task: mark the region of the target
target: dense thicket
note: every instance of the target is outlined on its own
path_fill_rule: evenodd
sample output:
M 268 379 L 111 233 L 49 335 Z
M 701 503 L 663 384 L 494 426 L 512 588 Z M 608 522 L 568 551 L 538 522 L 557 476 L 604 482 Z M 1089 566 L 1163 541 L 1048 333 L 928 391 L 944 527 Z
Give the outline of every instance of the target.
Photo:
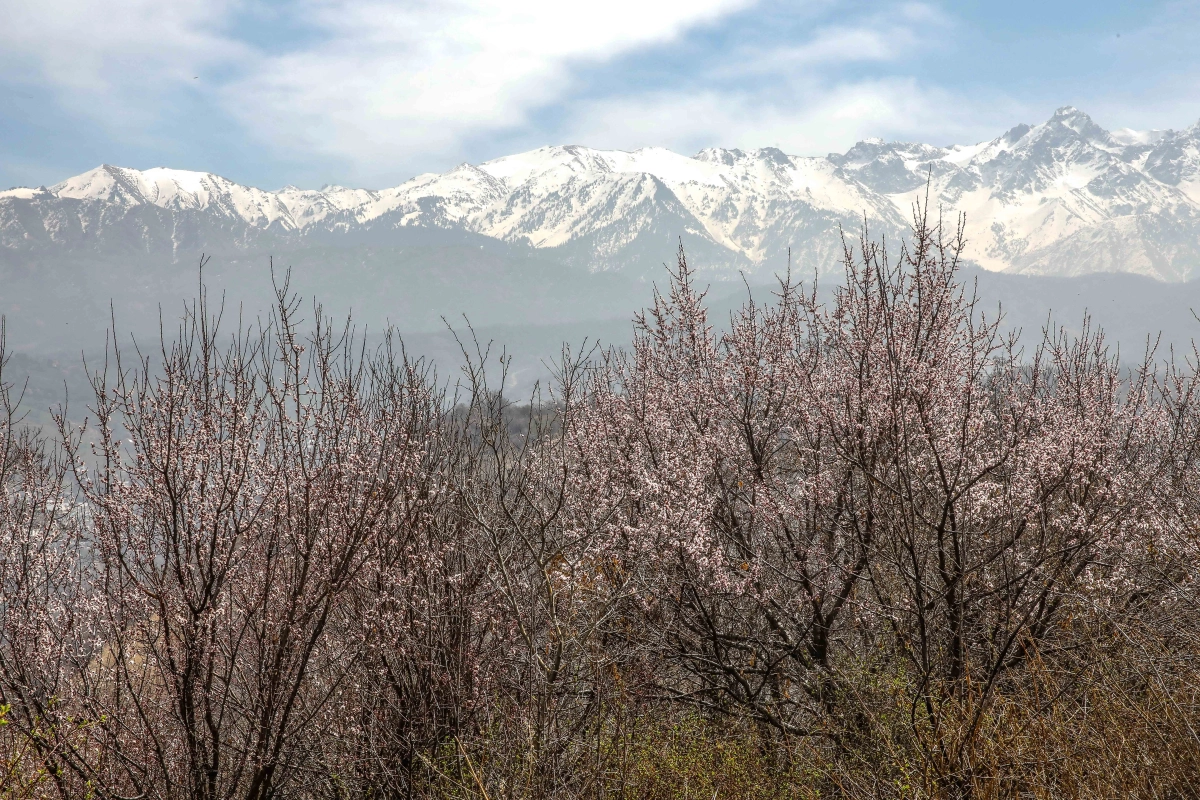
M 565 351 L 555 388 L 522 409 L 510 404 L 490 353 L 465 349 L 465 378 L 451 394 L 391 336 L 372 349 L 317 316 L 307 333 L 285 287 L 273 318 L 227 333 L 203 296 L 154 358 L 117 353 L 96 375 L 86 425 L 61 414 L 53 437 L 22 427 L 12 386 L 0 387 L 0 778 L 6 796 L 80 798 L 602 797 L 1187 796 L 1200 781 L 1200 612 L 1196 595 L 1200 426 L 1195 361 L 1148 356 L 1138 368 L 1123 367 L 1086 323 L 1079 337 L 1051 329 L 1023 348 L 956 278 L 962 241 L 918 212 L 912 238 L 894 259 L 866 236 L 845 251 L 845 282 L 830 305 L 786 279 L 770 303 L 748 305 L 717 334 L 682 253 L 667 292 L 637 322 L 633 348 L 586 359 Z

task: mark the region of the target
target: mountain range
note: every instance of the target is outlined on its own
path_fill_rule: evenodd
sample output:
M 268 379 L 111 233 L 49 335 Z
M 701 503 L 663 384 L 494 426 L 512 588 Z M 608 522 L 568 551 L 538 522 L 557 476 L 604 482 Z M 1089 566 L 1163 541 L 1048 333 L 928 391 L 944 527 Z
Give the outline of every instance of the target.
M 260 190 L 208 173 L 159 168 L 142 171 L 105 165 L 52 186 L 0 191 L 0 251 L 8 263 L 77 255 L 192 261 L 200 251 L 222 256 L 369 243 L 387 245 L 411 228 L 461 232 L 533 250 L 555 262 L 588 270 L 651 276 L 680 239 L 702 269 L 716 279 L 780 271 L 789 253 L 804 273 L 836 266 L 840 229 L 857 230 L 864 220 L 879 235 L 904 235 L 914 201 L 927 188 L 945 210 L 966 214 L 969 259 L 985 269 L 1054 276 L 1121 271 L 1177 282 L 1200 275 L 1200 123 L 1182 131 L 1106 131 L 1076 108 L 1063 107 L 1040 125 L 1019 125 L 987 143 L 947 147 L 866 139 L 842 154 L 813 157 L 791 156 L 777 149 L 707 149 L 689 158 L 658 147 L 628 152 L 569 146 L 547 147 L 437 174 L 424 174 L 393 188 L 376 190 L 343 188 Z
M 169 331 L 202 282 L 245 325 L 270 308 L 274 286 L 283 283 L 328 316 L 351 314 L 361 328 L 397 327 L 412 350 L 452 367 L 462 352 L 448 325 L 464 335 L 468 320 L 485 343 L 492 339 L 515 355 L 514 373 L 522 386 L 544 374 L 564 341 L 628 342 L 632 312 L 646 305 L 680 242 L 710 288 L 710 302 L 718 322 L 750 292 L 765 300 L 775 276 L 789 266 L 801 277 L 826 272 L 826 290 L 840 273 L 841 230 L 856 235 L 863 224 L 893 245 L 908 232 L 913 202 L 926 195 L 948 215 L 966 214 L 967 270 L 986 306 L 1003 308 L 1008 327 L 1037 333 L 1047 322 L 1078 330 L 1089 312 L 1124 352 L 1137 354 L 1161 331 L 1165 345 L 1189 348 L 1200 300 L 1200 186 L 1200 123 L 1182 131 L 1106 131 L 1082 112 L 1065 106 L 1040 125 L 1020 125 L 986 143 L 950 147 L 865 140 L 841 154 L 805 158 L 773 150 L 707 149 L 690 158 L 657 147 L 623 153 L 572 146 L 548 147 L 416 178 L 391 189 L 256 189 L 206 172 L 102 166 L 52 186 L 0 191 L 0 312 L 36 403 L 59 394 L 64 380 L 80 389 L 79 355 L 98 360 L 111 331 L 144 344 Z

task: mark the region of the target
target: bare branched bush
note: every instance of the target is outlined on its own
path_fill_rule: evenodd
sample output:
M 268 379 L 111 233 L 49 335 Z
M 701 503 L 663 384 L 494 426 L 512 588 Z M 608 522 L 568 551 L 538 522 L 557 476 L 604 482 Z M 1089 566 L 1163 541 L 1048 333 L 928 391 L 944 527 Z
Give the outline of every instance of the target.
M 870 759 L 898 758 L 898 747 L 919 756 L 921 780 L 930 792 L 964 797 L 995 768 L 978 760 L 998 703 L 1034 696 L 1033 667 L 1086 675 L 1120 626 L 1161 637 L 1162 603 L 1191 631 L 1197 619 L 1178 596 L 1194 565 L 1172 542 L 1193 525 L 1174 481 L 1194 471 L 1194 371 L 1145 364 L 1128 376 L 1088 324 L 1078 339 L 1050 329 L 1031 352 L 1022 351 L 957 279 L 962 227 L 949 235 L 918 206 L 914 235 L 895 261 L 867 236 L 845 252 L 846 279 L 828 308 L 784 280 L 774 305 L 744 308 L 724 335 L 715 335 L 682 255 L 670 290 L 640 322 L 632 353 L 611 354 L 597 374 L 591 404 L 578 414 L 580 463 L 605 474 L 577 498 L 609 532 L 611 554 L 642 574 L 643 624 L 658 635 L 664 667 L 655 674 L 664 693 L 727 714 L 747 714 L 785 735 L 825 738 L 834 754 Z M 1055 691 L 1087 691 L 1087 678 Z
M 959 278 L 963 228 L 946 229 L 918 204 L 912 238 L 894 253 L 864 234 L 844 249 L 845 278 L 828 303 L 787 276 L 767 304 L 749 303 L 718 333 L 682 251 L 668 287 L 637 320 L 631 349 L 563 354 L 554 384 L 517 403 L 506 394 L 505 357 L 465 341 L 463 377 L 451 387 L 388 332 L 373 343 L 316 315 L 306 328 L 285 282 L 272 317 L 232 329 L 203 294 L 153 355 L 115 349 L 95 376 L 87 423 L 59 412 L 56 438 L 22 427 L 15 387 L 0 383 L 0 779 L 8 796 L 137 798 L 564 797 L 1187 797 L 1200 779 L 1200 525 L 1200 357 L 1148 352 L 1137 367 L 1124 366 L 1086 319 L 1079 336 L 1049 326 L 1034 340 L 1001 334 L 1001 321 Z

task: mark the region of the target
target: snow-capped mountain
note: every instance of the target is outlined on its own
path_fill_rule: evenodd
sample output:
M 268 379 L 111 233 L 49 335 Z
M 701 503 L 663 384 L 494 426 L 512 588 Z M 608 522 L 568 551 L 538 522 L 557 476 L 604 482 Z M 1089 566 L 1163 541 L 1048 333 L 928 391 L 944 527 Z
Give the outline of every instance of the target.
M 422 228 L 457 230 L 531 248 L 574 266 L 639 275 L 658 267 L 681 238 L 694 262 L 715 277 L 783 270 L 788 252 L 803 272 L 835 267 L 840 252 L 839 229 L 855 231 L 865 220 L 874 231 L 894 238 L 906 229 L 913 201 L 930 181 L 932 194 L 946 209 L 967 214 L 968 258 L 988 269 L 1061 276 L 1124 270 L 1176 282 L 1200 275 L 1200 123 L 1182 131 L 1105 131 L 1079 110 L 1065 106 L 1039 126 L 1020 125 L 993 140 L 975 145 L 946 147 L 866 140 L 842 154 L 804 158 L 769 148 L 759 150 L 709 149 L 689 158 L 658 147 L 623 153 L 576 146 L 550 147 L 415 178 L 392 189 L 370 190 L 329 186 L 317 191 L 289 187 L 273 192 L 242 186 L 213 174 L 164 169 L 138 170 L 103 166 L 48 188 L 0 191 L 0 244 L 5 258 L 47 257 L 57 252 L 116 255 L 136 253 L 189 260 L 200 252 L 244 254 L 343 242 L 386 241 L 393 232 Z

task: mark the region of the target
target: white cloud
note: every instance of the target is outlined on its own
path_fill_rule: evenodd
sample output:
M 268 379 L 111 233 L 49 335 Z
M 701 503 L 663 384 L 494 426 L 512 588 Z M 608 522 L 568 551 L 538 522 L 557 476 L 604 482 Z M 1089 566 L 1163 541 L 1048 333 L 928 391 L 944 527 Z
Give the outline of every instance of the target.
M 866 62 L 894 62 L 914 52 L 917 47 L 927 49 L 936 46 L 937 38 L 953 27 L 951 21 L 935 9 L 924 4 L 904 4 L 864 16 L 851 24 L 843 23 L 818 26 L 806 41 L 765 47 L 745 45 L 726 55 L 722 63 L 710 72 L 710 76 L 716 78 L 746 77 L 756 75 L 788 75 L 795 71 L 842 67 L 848 64 Z
M 971 98 L 905 76 L 909 58 L 939 48 L 956 24 L 928 3 L 893 3 L 856 18 L 837 13 L 838 0 L 805 0 L 799 7 L 762 0 L 629 0 L 569 4 L 554 0 L 307 0 L 269 8 L 251 0 L 10 0 L 0 30 L 0 80 L 40 82 L 57 92 L 70 110 L 90 115 L 125 140 L 138 138 L 169 112 L 174 92 L 190 92 L 243 125 L 247 137 L 265 144 L 266 158 L 338 165 L 339 180 L 378 184 L 479 153 L 478 142 L 547 143 L 566 141 L 627 148 L 661 144 L 686 152 L 710 145 L 750 147 L 777 145 L 792 153 L 825 153 L 869 135 L 970 142 L 1008 126 L 1025 111 L 998 94 Z M 656 48 L 668 48 L 706 25 L 722 35 L 686 40 L 698 57 L 694 72 L 649 71 L 645 80 L 604 70 L 615 59 L 637 52 L 639 65 L 656 66 Z M 255 44 L 272 14 L 301 36 L 273 47 Z M 797 36 L 791 26 L 815 7 L 814 24 Z M 204 162 L 203 141 L 181 144 L 202 150 L 195 162 Z M 851 77 L 868 64 L 873 78 Z M 734 14 L 758 6 L 725 27 Z M 776 31 L 771 13 L 785 24 Z
M 560 99 L 572 86 L 572 68 L 586 62 L 599 62 L 632 49 L 672 40 L 690 27 L 712 21 L 748 4 L 748 0 L 610 0 L 604 3 L 571 4 L 550 0 L 535 0 L 518 4 L 501 0 L 465 0 L 406 4 L 320 0 L 306 6 L 305 21 L 323 31 L 327 38 L 303 51 L 261 58 L 245 77 L 229 85 L 223 94 L 225 106 L 264 140 L 299 151 L 338 156 L 360 165 L 395 158 L 399 151 L 454 155 L 467 136 L 524 125 L 531 111 Z
M 72 109 L 91 114 L 116 127 L 145 124 L 156 115 L 155 100 L 163 92 L 176 88 L 207 66 L 243 60 L 248 49 L 220 32 L 237 0 L 57 0 L 18 0 L 5 4 L 0 32 L 0 76 L 32 83 L 48 84 Z
M 687 154 L 712 145 L 748 148 L 776 146 L 791 154 L 818 155 L 845 150 L 849 144 L 869 136 L 948 143 L 973 143 L 996 135 L 1024 112 L 1002 98 L 966 98 L 937 87 L 926 87 L 909 77 L 826 84 L 816 82 L 786 98 L 767 98 L 734 92 L 710 91 L 699 93 L 656 92 L 635 97 L 617 97 L 587 103 L 575 110 L 566 140 L 629 150 L 652 142 Z
M 567 139 L 609 147 L 630 148 L 652 143 L 688 153 L 712 145 L 747 148 L 776 146 L 792 154 L 822 154 L 844 150 L 852 143 L 868 136 L 926 141 L 971 143 L 994 136 L 1029 110 L 996 92 L 971 97 L 900 74 L 869 78 L 847 78 L 845 67 L 864 62 L 900 65 L 914 53 L 937 49 L 953 31 L 953 23 L 927 4 L 907 4 L 885 9 L 855 22 L 816 27 L 806 39 L 765 47 L 746 42 L 712 65 L 688 87 L 592 99 L 573 105 L 568 114 Z
M 242 41 L 233 29 L 238 13 L 261 11 L 253 0 L 16 0 L 7 4 L 0 30 L 0 79 L 45 85 L 73 112 L 88 115 L 124 138 L 138 138 L 169 107 L 170 93 L 182 90 L 210 98 L 274 152 L 303 157 L 332 157 L 366 174 L 401 163 L 458 155 L 463 139 L 525 124 L 531 110 L 557 101 L 572 88 L 572 68 L 599 63 L 635 48 L 670 42 L 688 29 L 750 5 L 755 0 L 621 0 L 570 4 L 549 0 L 306 0 L 272 11 L 291 27 L 313 34 L 302 44 L 277 52 Z

